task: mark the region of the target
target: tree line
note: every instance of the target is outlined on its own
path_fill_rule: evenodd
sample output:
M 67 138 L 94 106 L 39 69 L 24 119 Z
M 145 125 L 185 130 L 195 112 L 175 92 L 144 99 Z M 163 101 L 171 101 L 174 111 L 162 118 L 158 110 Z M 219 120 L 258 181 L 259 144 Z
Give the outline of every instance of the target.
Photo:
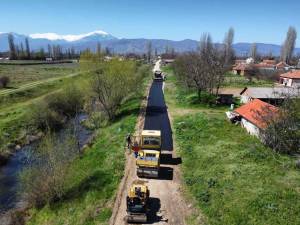
M 11 32 L 8 36 L 9 56 L 10 60 L 44 60 L 48 57 L 54 59 L 54 60 L 69 59 L 74 59 L 79 57 L 79 54 L 76 52 L 74 47 L 63 49 L 62 46 L 58 45 L 52 45 L 48 44 L 47 48 L 47 52 L 44 48 L 40 48 L 40 49 L 36 51 L 32 51 L 30 47 L 30 45 L 28 37 L 25 38 L 24 43 L 22 41 L 19 45 L 15 43 L 14 37 L 12 33 Z

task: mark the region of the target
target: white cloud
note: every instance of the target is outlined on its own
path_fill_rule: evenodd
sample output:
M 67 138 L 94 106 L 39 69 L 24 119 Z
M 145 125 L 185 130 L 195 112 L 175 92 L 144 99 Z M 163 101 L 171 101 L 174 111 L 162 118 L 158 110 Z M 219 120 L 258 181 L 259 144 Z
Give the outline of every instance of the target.
M 96 31 L 84 34 L 74 35 L 61 35 L 54 33 L 42 33 L 30 34 L 29 36 L 34 39 L 43 38 L 50 40 L 65 40 L 70 42 L 79 40 L 85 37 L 95 34 L 99 34 L 105 36 L 109 35 L 109 34 L 103 31 L 98 30 Z

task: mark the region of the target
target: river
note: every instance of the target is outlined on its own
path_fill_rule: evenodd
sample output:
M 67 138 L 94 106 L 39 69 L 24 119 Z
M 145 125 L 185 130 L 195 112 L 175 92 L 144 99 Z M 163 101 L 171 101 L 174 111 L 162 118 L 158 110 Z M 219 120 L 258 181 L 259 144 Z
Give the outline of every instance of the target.
M 22 192 L 19 187 L 20 185 L 19 178 L 19 174 L 30 165 L 34 158 L 35 148 L 37 150 L 40 140 L 29 145 L 24 146 L 13 155 L 12 155 L 8 161 L 4 166 L 0 167 L 0 217 L 10 210 L 22 208 L 26 206 L 26 202 L 23 202 L 21 198 Z M 71 126 L 76 129 L 76 137 L 75 137 L 78 142 L 80 149 L 91 140 L 90 139 L 92 136 L 92 132 L 84 127 L 81 122 L 87 118 L 87 114 L 80 114 L 77 119 L 73 119 L 69 121 L 65 127 L 55 134 L 60 139 L 64 139 L 68 132 L 66 132 Z

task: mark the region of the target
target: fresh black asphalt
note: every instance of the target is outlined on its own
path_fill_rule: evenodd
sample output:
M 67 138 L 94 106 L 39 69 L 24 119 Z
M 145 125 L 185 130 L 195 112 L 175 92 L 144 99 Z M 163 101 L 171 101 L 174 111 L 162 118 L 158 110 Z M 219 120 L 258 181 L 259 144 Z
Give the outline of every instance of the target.
M 146 112 L 145 122 L 144 126 L 144 130 L 161 130 L 162 144 L 162 150 L 166 150 L 171 151 L 173 150 L 173 145 L 172 132 L 169 118 L 168 116 L 167 107 L 165 103 L 164 96 L 162 88 L 163 82 L 157 81 L 153 81 L 149 94 L 147 107 Z

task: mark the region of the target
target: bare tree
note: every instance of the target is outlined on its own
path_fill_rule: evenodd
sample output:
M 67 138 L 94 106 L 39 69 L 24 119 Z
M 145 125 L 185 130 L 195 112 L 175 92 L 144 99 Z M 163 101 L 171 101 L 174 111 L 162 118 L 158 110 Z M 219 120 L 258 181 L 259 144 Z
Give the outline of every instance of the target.
M 9 33 L 8 36 L 9 50 L 10 50 L 9 55 L 10 53 L 10 59 L 16 59 L 17 57 L 16 47 L 14 41 L 14 37 L 12 33 Z
M 289 27 L 285 41 L 282 46 L 281 53 L 281 60 L 287 63 L 290 63 L 291 58 L 292 60 L 293 52 L 295 47 L 295 43 L 297 38 L 297 32 L 295 28 L 293 27 Z
M 234 39 L 234 29 L 231 27 L 225 35 L 224 41 L 225 55 L 225 65 L 227 65 L 232 64 L 232 63 L 234 56 L 234 51 L 232 47 L 232 46 Z
M 101 47 L 101 43 L 99 42 L 98 41 L 96 51 L 98 55 L 100 55 L 102 51 Z
M 146 48 L 148 49 L 146 49 L 147 53 L 147 59 L 148 63 L 150 63 L 152 55 L 152 43 L 150 40 L 147 44 Z
M 25 39 L 26 55 L 27 59 L 30 59 L 31 57 L 31 53 L 29 43 L 29 41 L 27 37 Z
M 257 44 L 255 43 L 253 43 L 251 47 L 250 57 L 252 57 L 255 62 L 257 59 Z
M 212 42 L 211 36 L 208 34 L 203 34 L 200 40 L 199 51 L 194 53 L 188 53 L 179 57 L 174 64 L 175 68 L 175 73 L 178 77 L 181 82 L 188 88 L 192 89 L 196 89 L 199 102 L 203 100 L 201 98 L 203 91 L 212 95 L 217 93 L 220 86 L 224 77 L 225 59 L 226 57 L 224 51 L 221 51 L 214 46 Z

